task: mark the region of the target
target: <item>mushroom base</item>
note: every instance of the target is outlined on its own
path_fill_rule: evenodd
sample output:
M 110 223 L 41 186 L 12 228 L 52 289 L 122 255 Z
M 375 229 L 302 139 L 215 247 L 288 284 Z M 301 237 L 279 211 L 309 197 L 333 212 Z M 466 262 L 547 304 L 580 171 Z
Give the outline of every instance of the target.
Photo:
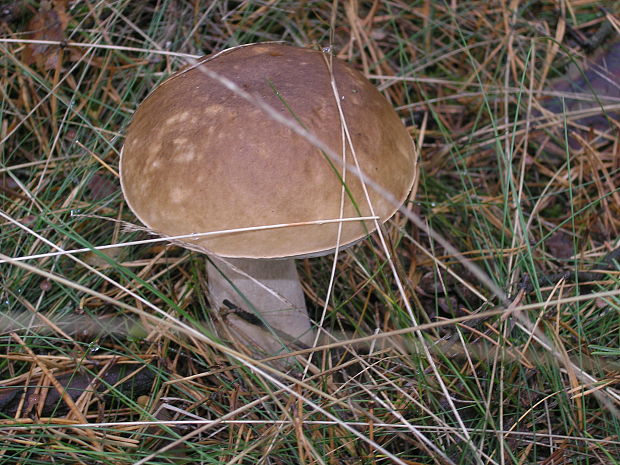
M 207 264 L 207 272 L 209 284 L 209 299 L 212 306 L 218 313 L 223 337 L 236 339 L 240 342 L 253 346 L 253 351 L 263 355 L 269 356 L 311 346 L 314 340 L 314 334 L 307 310 L 297 270 L 293 259 L 268 260 L 254 259 L 226 259 L 213 257 Z

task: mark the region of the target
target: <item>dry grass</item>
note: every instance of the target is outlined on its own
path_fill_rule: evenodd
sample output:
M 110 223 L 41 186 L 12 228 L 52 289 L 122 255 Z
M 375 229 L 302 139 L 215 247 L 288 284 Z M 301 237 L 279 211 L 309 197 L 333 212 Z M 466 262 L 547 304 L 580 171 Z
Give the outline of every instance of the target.
M 353 1 L 149 1 L 5 2 L 0 10 L 0 149 L 0 463 L 258 463 L 265 464 L 416 463 L 509 464 L 620 463 L 620 239 L 620 109 L 619 67 L 620 9 L 615 1 Z M 398 110 L 421 149 L 421 176 L 415 196 L 385 229 L 392 257 L 374 237 L 341 254 L 332 277 L 332 257 L 299 263 L 311 315 L 332 335 L 315 353 L 309 372 L 280 373 L 212 333 L 202 257 L 122 226 L 137 221 L 123 202 L 116 171 L 125 128 L 136 106 L 154 86 L 191 57 L 239 44 L 279 39 L 300 46 L 326 47 L 363 70 Z M 130 246 L 94 249 L 133 241 Z

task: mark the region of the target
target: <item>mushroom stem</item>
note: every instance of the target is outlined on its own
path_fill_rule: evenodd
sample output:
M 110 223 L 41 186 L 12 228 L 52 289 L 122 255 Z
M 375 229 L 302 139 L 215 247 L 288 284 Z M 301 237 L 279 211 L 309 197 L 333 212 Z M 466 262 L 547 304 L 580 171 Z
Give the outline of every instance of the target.
M 207 273 L 209 284 L 210 303 L 221 317 L 220 321 L 225 324 L 229 334 L 253 345 L 265 354 L 273 355 L 313 344 L 314 336 L 297 270 L 293 259 L 268 260 L 264 259 L 225 259 L 213 257 L 207 262 Z

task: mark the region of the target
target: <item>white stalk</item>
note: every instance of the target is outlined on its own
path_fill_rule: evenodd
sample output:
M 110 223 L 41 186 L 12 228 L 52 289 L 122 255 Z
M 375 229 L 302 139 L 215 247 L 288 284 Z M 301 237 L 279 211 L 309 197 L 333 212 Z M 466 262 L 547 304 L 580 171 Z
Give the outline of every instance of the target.
M 209 284 L 209 300 L 215 311 L 219 312 L 220 320 L 226 327 L 227 337 L 233 336 L 243 343 L 249 343 L 254 351 L 265 357 L 312 345 L 314 336 L 297 270 L 293 259 L 268 260 L 264 259 L 233 259 L 213 258 L 207 264 L 207 272 Z

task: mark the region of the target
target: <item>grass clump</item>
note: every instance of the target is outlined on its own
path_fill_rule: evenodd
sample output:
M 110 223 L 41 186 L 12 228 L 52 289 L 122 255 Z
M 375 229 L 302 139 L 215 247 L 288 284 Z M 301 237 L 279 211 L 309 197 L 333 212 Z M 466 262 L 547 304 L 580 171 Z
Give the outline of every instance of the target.
M 494 463 L 618 463 L 620 459 L 620 408 L 618 348 L 620 344 L 620 157 L 618 131 L 618 5 L 612 1 L 549 2 L 312 1 L 180 2 L 55 2 L 16 1 L 2 7 L 0 29 L 0 324 L 0 463 L 322 463 Z M 203 258 L 123 225 L 137 222 L 121 198 L 117 172 L 123 132 L 137 105 L 160 81 L 194 57 L 240 44 L 274 40 L 301 46 L 326 47 L 364 72 L 394 105 L 420 148 L 421 173 L 415 195 L 386 227 L 391 256 L 372 237 L 339 255 L 329 302 L 324 302 L 332 279 L 332 258 L 307 259 L 299 265 L 312 315 L 332 336 L 313 358 L 314 367 L 306 373 L 276 374 L 263 362 L 229 356 L 235 347 L 212 331 Z M 134 241 L 135 246 L 95 249 Z

